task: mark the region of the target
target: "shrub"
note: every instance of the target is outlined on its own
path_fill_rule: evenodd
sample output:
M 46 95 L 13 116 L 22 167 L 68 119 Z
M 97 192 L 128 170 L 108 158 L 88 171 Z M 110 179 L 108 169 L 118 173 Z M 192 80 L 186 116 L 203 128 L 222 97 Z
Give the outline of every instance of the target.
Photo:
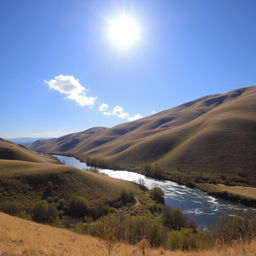
M 188 218 L 178 207 L 174 208 L 171 208 L 167 206 L 164 206 L 162 209 L 161 218 L 163 225 L 171 229 L 175 230 L 179 230 L 183 227 L 186 227 L 194 229 L 196 228 L 196 225 L 188 219 Z
M 103 216 L 108 214 L 109 212 L 109 206 L 104 204 L 100 205 L 96 207 L 93 207 L 89 208 L 89 214 L 93 220 L 95 220 Z
M 22 211 L 18 213 L 17 216 L 17 217 L 22 218 L 27 220 L 31 220 L 32 219 L 31 215 L 27 212 L 26 211 Z
M 121 201 L 125 204 L 130 202 L 134 202 L 135 198 L 134 200 L 135 195 L 134 197 L 134 192 L 130 190 L 128 191 L 124 189 L 121 191 L 120 197 Z
M 48 181 L 47 185 L 44 192 L 44 195 L 47 199 L 47 197 L 51 196 L 54 189 L 54 183 L 53 185 L 52 181 Z
M 143 215 L 145 216 L 132 216 L 126 219 L 126 231 L 127 241 L 132 244 L 135 244 L 139 242 L 144 239 L 145 239 L 149 242 L 151 246 L 156 247 L 157 247 L 165 243 L 166 237 L 166 232 L 159 219 L 153 217 L 148 215 Z
M 191 250 L 206 249 L 210 246 L 209 242 L 210 238 L 207 232 L 200 231 L 202 232 L 196 232 L 191 229 L 183 228 L 179 231 L 175 231 L 175 230 L 169 232 L 168 235 L 167 244 L 167 248 L 171 250 Z
M 154 188 L 150 190 L 150 195 L 152 199 L 158 203 L 163 204 L 164 204 L 164 193 L 161 188 L 157 187 L 154 187 Z
M 6 201 L 0 204 L 0 211 L 2 211 L 9 214 L 13 215 L 17 215 L 19 212 L 24 210 L 24 207 L 18 202 Z
M 245 212 L 247 211 L 240 211 L 236 212 L 232 215 L 227 215 L 220 218 L 216 225 L 212 227 L 212 233 L 214 238 L 226 243 L 228 243 L 234 240 L 242 240 L 246 242 L 247 242 L 251 241 L 255 236 L 256 238 L 256 213 L 251 211 Z
M 48 201 L 43 200 L 42 201 L 38 201 L 37 204 L 36 202 L 32 210 L 32 219 L 37 222 L 41 222 L 43 223 L 47 222 L 48 203 L 46 202 Z
M 117 241 L 121 240 L 133 244 L 137 243 L 144 239 L 145 239 L 153 246 L 159 246 L 164 244 L 166 240 L 166 233 L 164 228 L 159 220 L 148 215 L 140 216 L 125 216 L 119 215 L 121 216 L 106 216 L 93 223 L 89 225 L 88 233 L 95 236 L 99 236 L 106 239 L 111 231 L 111 236 L 114 236 Z
M 141 167 L 142 171 L 146 176 L 151 177 L 158 179 L 162 179 L 164 178 L 164 174 L 162 173 L 164 173 L 163 169 L 161 169 L 158 165 L 152 166 L 148 164 Z
M 88 204 L 87 200 L 80 196 L 73 195 L 75 196 L 72 196 L 71 200 L 70 200 L 68 212 L 69 212 L 70 216 L 80 218 L 84 217 L 87 213 L 88 215 Z
M 53 224 L 57 222 L 58 222 L 58 212 L 56 207 L 54 204 L 50 204 L 46 201 L 45 200 L 41 200 L 41 201 L 36 202 L 32 210 L 32 220 L 43 223 L 49 223 Z

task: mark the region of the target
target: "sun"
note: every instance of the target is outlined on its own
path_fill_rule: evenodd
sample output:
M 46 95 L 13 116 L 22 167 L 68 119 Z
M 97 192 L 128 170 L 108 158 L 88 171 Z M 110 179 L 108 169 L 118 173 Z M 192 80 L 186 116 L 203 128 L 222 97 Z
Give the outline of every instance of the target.
M 123 14 L 116 17 L 109 22 L 109 29 L 108 31 L 110 39 L 114 45 L 119 46 L 117 47 L 125 49 L 129 48 L 139 41 L 141 37 L 140 34 L 140 30 L 139 26 L 136 21 L 135 18 L 126 14 Z

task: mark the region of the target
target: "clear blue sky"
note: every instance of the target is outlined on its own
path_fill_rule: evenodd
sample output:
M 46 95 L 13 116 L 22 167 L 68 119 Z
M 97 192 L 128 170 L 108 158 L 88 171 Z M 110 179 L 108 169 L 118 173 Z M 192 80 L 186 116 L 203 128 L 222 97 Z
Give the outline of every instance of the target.
M 238 88 L 256 84 L 256 0 L 143 0 L 137 1 L 95 0 L 0 0 L 0 65 L 1 83 L 0 112 L 1 118 L 0 137 L 41 136 L 51 136 L 76 131 L 80 131 L 95 126 L 113 126 L 128 120 L 119 117 L 128 112 L 130 117 L 139 114 L 145 117 L 156 111 L 164 110 L 205 95 L 221 93 Z M 141 40 L 128 50 L 120 51 L 109 40 L 106 35 L 108 20 L 125 10 L 136 19 L 141 29 Z M 75 94 L 61 93 L 59 89 L 50 89 L 50 81 L 59 75 L 72 76 L 79 85 L 87 88 L 86 97 L 95 97 L 94 104 L 81 106 Z M 103 102 L 109 106 L 107 115 L 98 109 Z M 120 106 L 125 110 L 116 109 L 117 115 L 112 111 L 116 106 Z M 52 80 L 51 86 L 56 86 Z

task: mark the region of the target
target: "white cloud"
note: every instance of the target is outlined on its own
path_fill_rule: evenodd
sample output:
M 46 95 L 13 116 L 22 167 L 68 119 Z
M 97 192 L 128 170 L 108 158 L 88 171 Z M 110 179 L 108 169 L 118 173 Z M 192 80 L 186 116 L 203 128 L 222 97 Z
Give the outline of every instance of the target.
M 104 112 L 109 108 L 109 105 L 104 103 L 102 103 L 99 108 L 99 111 Z
M 59 75 L 54 77 L 55 78 L 48 81 L 47 80 L 43 81 L 52 89 L 59 91 L 61 93 L 68 95 L 67 98 L 74 100 L 80 105 L 83 106 L 93 106 L 95 103 L 97 97 L 88 97 L 87 94 L 88 90 L 83 86 L 80 84 L 79 80 L 73 76 Z
M 133 121 L 137 120 L 141 118 L 143 118 L 143 116 L 139 114 L 132 116 L 127 112 L 124 111 L 124 108 L 118 105 L 115 106 L 112 111 L 107 112 L 106 110 L 110 107 L 108 105 L 103 103 L 103 104 L 100 105 L 99 110 L 105 115 L 109 115 L 107 116 L 113 115 L 121 119 L 125 119 L 129 121 Z
M 115 106 L 112 112 L 113 114 L 114 115 L 122 119 L 127 119 L 129 117 L 129 113 L 123 111 L 125 110 L 120 106 L 118 105 L 116 106 Z
M 104 115 L 112 115 L 112 112 L 103 112 Z
M 152 110 L 151 114 L 156 114 L 157 112 L 158 111 Z
M 136 115 L 128 117 L 128 121 L 133 121 L 143 118 L 143 116 L 139 114 L 136 114 Z

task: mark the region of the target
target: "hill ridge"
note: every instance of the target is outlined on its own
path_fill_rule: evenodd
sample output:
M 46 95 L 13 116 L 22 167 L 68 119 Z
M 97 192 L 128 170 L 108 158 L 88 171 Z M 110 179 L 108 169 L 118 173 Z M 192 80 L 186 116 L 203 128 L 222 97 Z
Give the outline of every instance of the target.
M 199 98 L 139 120 L 120 124 L 111 128 L 102 129 L 93 134 L 72 134 L 56 139 L 40 141 L 40 146 L 35 143 L 31 144 L 32 149 L 45 152 L 66 153 L 76 156 L 84 160 L 88 157 L 115 163 L 126 168 L 138 167 L 147 164 L 156 165 L 166 171 L 167 175 L 182 170 L 179 175 L 189 174 L 199 176 L 230 176 L 236 176 L 251 175 L 255 177 L 256 160 L 255 156 L 256 142 L 256 85 L 233 90 L 223 94 L 215 94 Z M 237 182 L 249 183 L 241 176 Z

